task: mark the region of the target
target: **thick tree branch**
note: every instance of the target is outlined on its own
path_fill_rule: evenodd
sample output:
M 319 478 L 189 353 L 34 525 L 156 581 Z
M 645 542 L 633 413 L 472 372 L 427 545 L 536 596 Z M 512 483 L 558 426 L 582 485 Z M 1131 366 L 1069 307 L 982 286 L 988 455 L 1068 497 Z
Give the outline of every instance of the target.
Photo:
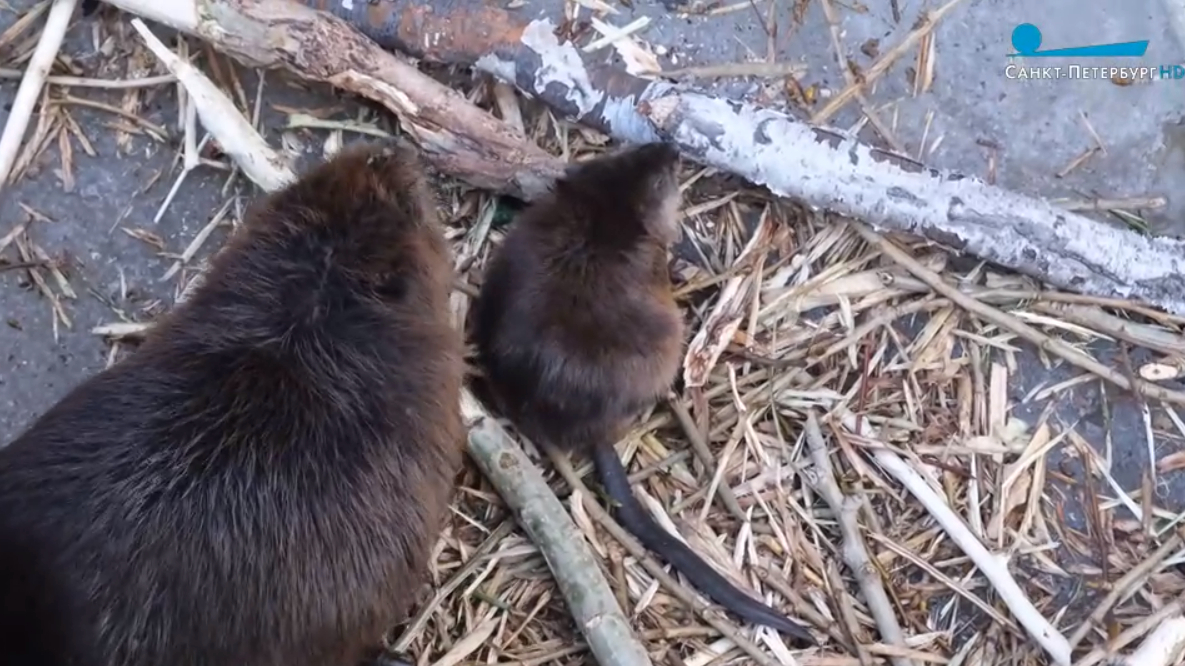
M 436 168 L 475 186 L 531 198 L 546 190 L 561 171 L 563 164 L 498 119 L 468 102 L 464 96 L 419 71 L 415 66 L 386 51 L 341 20 L 288 0 L 106 0 L 109 4 L 202 39 L 246 65 L 267 68 L 284 68 L 308 80 L 324 82 L 382 103 L 399 118 L 401 126 Z

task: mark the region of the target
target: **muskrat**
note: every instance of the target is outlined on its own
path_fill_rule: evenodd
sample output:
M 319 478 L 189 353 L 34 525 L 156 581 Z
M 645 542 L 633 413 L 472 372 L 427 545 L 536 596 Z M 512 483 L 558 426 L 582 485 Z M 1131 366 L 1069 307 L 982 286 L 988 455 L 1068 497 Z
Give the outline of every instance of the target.
M 382 635 L 405 618 L 438 538 L 464 454 L 464 429 L 458 402 L 464 371 L 463 338 L 449 316 L 452 259 L 422 166 L 412 150 L 389 144 L 348 148 L 285 188 L 254 203 L 192 296 L 161 318 L 131 355 L 75 387 L 0 453 L 0 647 L 7 663 L 23 666 L 324 666 L 382 662 Z
M 648 548 L 662 556 L 711 598 L 746 620 L 773 627 L 803 641 L 814 642 L 807 630 L 734 586 L 680 540 L 657 524 L 632 493 L 626 471 L 614 448 L 634 418 L 668 393 L 682 362 L 684 325 L 672 291 L 667 263 L 667 250 L 679 237 L 678 152 L 667 143 L 649 143 L 571 166 L 550 193 L 526 207 L 491 260 L 467 319 L 480 375 L 473 380 L 474 392 L 509 419 L 521 433 L 542 446 L 590 453 L 618 520 Z

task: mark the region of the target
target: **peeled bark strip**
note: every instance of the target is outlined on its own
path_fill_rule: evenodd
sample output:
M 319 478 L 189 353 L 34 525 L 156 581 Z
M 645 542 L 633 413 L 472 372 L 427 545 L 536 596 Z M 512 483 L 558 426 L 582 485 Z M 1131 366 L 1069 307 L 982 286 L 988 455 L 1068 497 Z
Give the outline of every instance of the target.
M 298 0 L 340 16 L 381 45 L 435 62 L 472 65 L 538 98 L 567 117 L 598 128 L 618 140 L 635 143 L 667 138 L 676 142 L 685 156 L 768 187 L 774 193 L 866 221 L 879 229 L 914 233 L 1063 288 L 1087 294 L 1140 300 L 1185 316 L 1185 242 L 1168 238 L 1150 238 L 1056 208 L 1042 200 L 1013 193 L 969 177 L 939 171 L 854 141 L 842 132 L 813 127 L 773 110 L 713 97 L 662 81 L 647 81 L 603 63 L 604 51 L 588 54 L 556 36 L 556 22 L 484 0 Z
M 206 41 L 220 51 L 251 67 L 286 69 L 308 80 L 324 82 L 379 102 L 396 114 L 401 126 L 438 170 L 477 187 L 532 198 L 543 192 L 562 171 L 561 163 L 497 118 L 471 104 L 464 96 L 428 76 L 396 55 L 385 51 L 340 19 L 289 0 L 105 0 L 121 10 L 150 19 Z

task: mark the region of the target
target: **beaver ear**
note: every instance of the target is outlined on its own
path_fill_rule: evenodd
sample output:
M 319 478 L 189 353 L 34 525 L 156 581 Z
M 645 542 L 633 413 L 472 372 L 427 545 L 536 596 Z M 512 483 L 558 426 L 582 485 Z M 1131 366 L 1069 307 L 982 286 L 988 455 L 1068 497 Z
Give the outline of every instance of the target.
M 677 168 L 681 154 L 673 143 L 658 141 L 635 147 L 635 156 L 640 160 L 646 163 L 653 169 L 666 169 Z
M 674 244 L 682 238 L 683 230 L 681 219 L 682 196 L 679 187 L 678 177 L 671 163 L 667 161 L 667 166 L 654 170 L 649 175 L 648 192 L 641 212 L 647 231 L 668 245 Z

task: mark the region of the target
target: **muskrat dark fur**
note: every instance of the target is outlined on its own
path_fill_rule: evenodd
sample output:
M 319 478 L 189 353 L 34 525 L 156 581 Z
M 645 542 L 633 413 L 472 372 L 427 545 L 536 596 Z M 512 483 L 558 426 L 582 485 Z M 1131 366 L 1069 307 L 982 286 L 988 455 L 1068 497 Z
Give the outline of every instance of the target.
M 467 319 L 480 375 L 473 380 L 474 392 L 512 422 L 520 432 L 539 445 L 590 453 L 620 522 L 648 548 L 662 556 L 711 598 L 746 620 L 771 626 L 805 642 L 814 642 L 807 630 L 734 586 L 691 549 L 656 523 L 633 495 L 626 472 L 614 448 L 634 418 L 668 393 L 681 365 L 684 325 L 673 295 L 667 265 L 668 248 L 679 238 L 678 154 L 669 144 L 651 143 L 573 165 L 550 193 L 522 212 L 490 263 Z

